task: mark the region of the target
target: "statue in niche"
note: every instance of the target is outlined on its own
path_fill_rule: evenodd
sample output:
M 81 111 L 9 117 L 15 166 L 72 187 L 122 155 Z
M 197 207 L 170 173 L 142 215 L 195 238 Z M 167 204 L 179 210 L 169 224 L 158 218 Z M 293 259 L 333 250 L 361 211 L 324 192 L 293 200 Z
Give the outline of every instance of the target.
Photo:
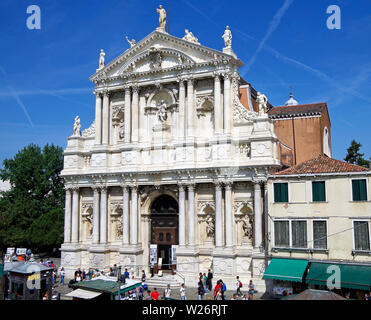
M 183 38 L 183 39 L 194 43 L 198 43 L 198 38 L 195 37 L 192 32 L 191 32 L 187 29 L 185 29 L 185 33 L 186 33 L 184 37 Z
M 214 235 L 215 228 L 214 217 L 213 219 L 212 215 L 209 215 L 206 220 L 206 233 L 209 238 L 212 238 Z
M 246 218 L 242 220 L 242 227 L 245 238 L 246 237 L 251 240 L 253 238 L 253 234 L 252 223 L 251 219 L 247 216 Z
M 99 69 L 102 69 L 105 65 L 105 51 L 104 53 L 103 49 L 101 49 L 99 61 Z
M 161 68 L 162 64 L 162 58 L 161 53 L 156 50 L 155 48 L 151 48 L 151 67 L 156 69 Z
M 121 237 L 123 234 L 123 226 L 122 219 L 120 219 L 117 221 L 116 228 L 116 234 L 117 238 Z
M 121 140 L 124 139 L 125 135 L 125 126 L 123 121 L 121 121 L 119 127 L 119 137 Z
M 129 39 L 126 35 L 126 39 L 128 43 L 129 43 L 131 48 L 136 45 L 136 43 L 135 39 L 129 40 Z
M 267 101 L 268 103 L 267 97 L 259 92 L 257 94 L 258 109 L 259 111 L 259 116 L 261 116 L 267 113 Z
M 74 136 L 80 136 L 81 128 L 80 120 L 79 116 L 76 116 L 74 123 L 73 132 L 74 130 Z
M 165 104 L 164 100 L 160 100 L 162 101 L 157 105 L 158 111 L 158 117 L 161 123 L 162 121 L 162 123 L 166 122 L 167 118 L 166 102 Z
M 157 12 L 159 15 L 159 28 L 163 29 L 165 32 L 166 22 L 166 11 L 161 4 L 158 9 L 157 7 Z
M 232 34 L 230 28 L 229 30 L 229 26 L 226 26 L 226 29 L 222 37 L 224 40 L 225 44 L 225 48 L 231 48 L 232 42 Z

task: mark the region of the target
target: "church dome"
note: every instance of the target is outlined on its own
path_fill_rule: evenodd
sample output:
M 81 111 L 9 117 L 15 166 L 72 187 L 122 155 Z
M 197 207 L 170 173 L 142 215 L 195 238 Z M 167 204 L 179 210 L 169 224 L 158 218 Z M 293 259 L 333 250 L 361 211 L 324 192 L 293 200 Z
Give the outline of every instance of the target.
M 290 91 L 290 98 L 287 102 L 286 100 L 285 106 L 291 106 L 300 104 L 297 102 L 299 101 L 296 101 L 293 97 L 293 95 Z

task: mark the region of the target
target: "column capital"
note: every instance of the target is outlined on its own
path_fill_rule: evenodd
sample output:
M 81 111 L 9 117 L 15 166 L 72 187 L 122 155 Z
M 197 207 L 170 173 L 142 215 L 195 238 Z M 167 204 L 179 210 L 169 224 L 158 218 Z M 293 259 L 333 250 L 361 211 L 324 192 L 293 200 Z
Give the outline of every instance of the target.
M 139 94 L 140 88 L 138 84 L 133 84 L 132 86 L 132 90 L 133 94 L 136 93 L 134 94 Z
M 74 192 L 78 192 L 80 187 L 77 185 L 71 185 L 69 189 Z
M 224 182 L 225 188 L 225 189 L 229 191 L 232 190 L 233 186 L 233 181 L 229 180 L 228 180 Z
M 138 185 L 136 184 L 132 184 L 129 186 L 132 191 L 137 192 L 138 192 Z
M 122 188 L 123 192 L 128 192 L 129 188 L 129 186 L 125 183 L 121 183 L 120 186 Z
M 215 186 L 216 191 L 217 190 L 221 190 L 223 186 L 223 185 L 222 181 L 218 180 L 216 180 L 213 182 Z
M 108 187 L 106 186 L 100 186 L 100 190 L 102 194 L 107 194 L 107 191 Z
M 180 191 L 185 191 L 186 187 L 187 186 L 183 183 L 178 183 L 179 192 Z
M 112 93 L 110 91 L 106 90 L 103 91 L 103 96 L 106 97 L 110 97 L 108 96 Z
M 67 184 L 65 185 L 64 186 L 65 191 L 67 191 L 71 192 L 72 190 L 73 185 Z
M 99 91 L 95 91 L 94 89 L 93 93 L 96 97 L 97 98 L 101 98 L 102 96 L 102 92 Z
M 129 94 L 132 86 L 131 85 L 131 84 L 126 84 L 125 83 L 124 88 L 126 95 L 128 92 Z
M 91 188 L 93 191 L 93 193 L 99 193 L 100 189 L 101 188 L 97 185 L 92 185 Z
M 213 75 L 215 81 L 220 81 L 221 72 L 219 71 L 215 71 L 214 70 Z
M 191 183 L 187 183 L 188 191 L 192 191 L 191 192 L 195 190 L 196 186 L 196 183 L 192 182 Z
M 229 71 L 224 71 L 222 72 L 221 73 L 222 77 L 223 75 L 224 80 L 231 80 L 232 76 L 232 73 Z

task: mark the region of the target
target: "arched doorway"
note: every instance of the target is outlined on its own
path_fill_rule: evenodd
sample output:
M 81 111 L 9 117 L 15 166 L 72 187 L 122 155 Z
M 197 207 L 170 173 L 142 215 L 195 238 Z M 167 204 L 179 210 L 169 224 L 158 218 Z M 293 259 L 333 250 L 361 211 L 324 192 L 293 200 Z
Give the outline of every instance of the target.
M 177 201 L 172 197 L 168 195 L 161 195 L 154 200 L 150 208 L 151 218 L 151 248 L 157 248 L 157 263 L 160 257 L 162 261 L 162 269 L 166 270 L 175 269 L 175 251 L 178 244 L 178 215 L 179 209 Z

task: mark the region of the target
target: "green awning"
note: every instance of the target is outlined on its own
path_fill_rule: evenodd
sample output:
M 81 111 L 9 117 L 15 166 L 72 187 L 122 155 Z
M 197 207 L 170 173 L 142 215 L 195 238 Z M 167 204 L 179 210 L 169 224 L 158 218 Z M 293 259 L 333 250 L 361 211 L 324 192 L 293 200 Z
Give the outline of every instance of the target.
M 287 281 L 297 282 L 301 282 L 305 271 L 308 264 L 308 260 L 283 259 L 277 258 L 273 258 L 266 270 L 264 274 L 263 279 L 273 279 Z
M 4 265 L 2 264 L 0 264 L 0 277 L 2 277 L 2 276 L 7 274 L 8 272 L 9 271 L 4 271 Z
M 328 278 L 330 281 L 335 278 L 334 276 L 329 279 L 329 277 L 335 272 L 330 269 L 327 274 L 328 267 L 333 266 L 338 266 L 340 269 L 340 283 L 341 287 L 346 288 L 366 290 L 370 290 L 371 286 L 371 266 L 362 265 L 346 264 L 324 263 L 320 263 L 312 262 L 306 279 L 307 284 L 323 285 L 327 285 Z

